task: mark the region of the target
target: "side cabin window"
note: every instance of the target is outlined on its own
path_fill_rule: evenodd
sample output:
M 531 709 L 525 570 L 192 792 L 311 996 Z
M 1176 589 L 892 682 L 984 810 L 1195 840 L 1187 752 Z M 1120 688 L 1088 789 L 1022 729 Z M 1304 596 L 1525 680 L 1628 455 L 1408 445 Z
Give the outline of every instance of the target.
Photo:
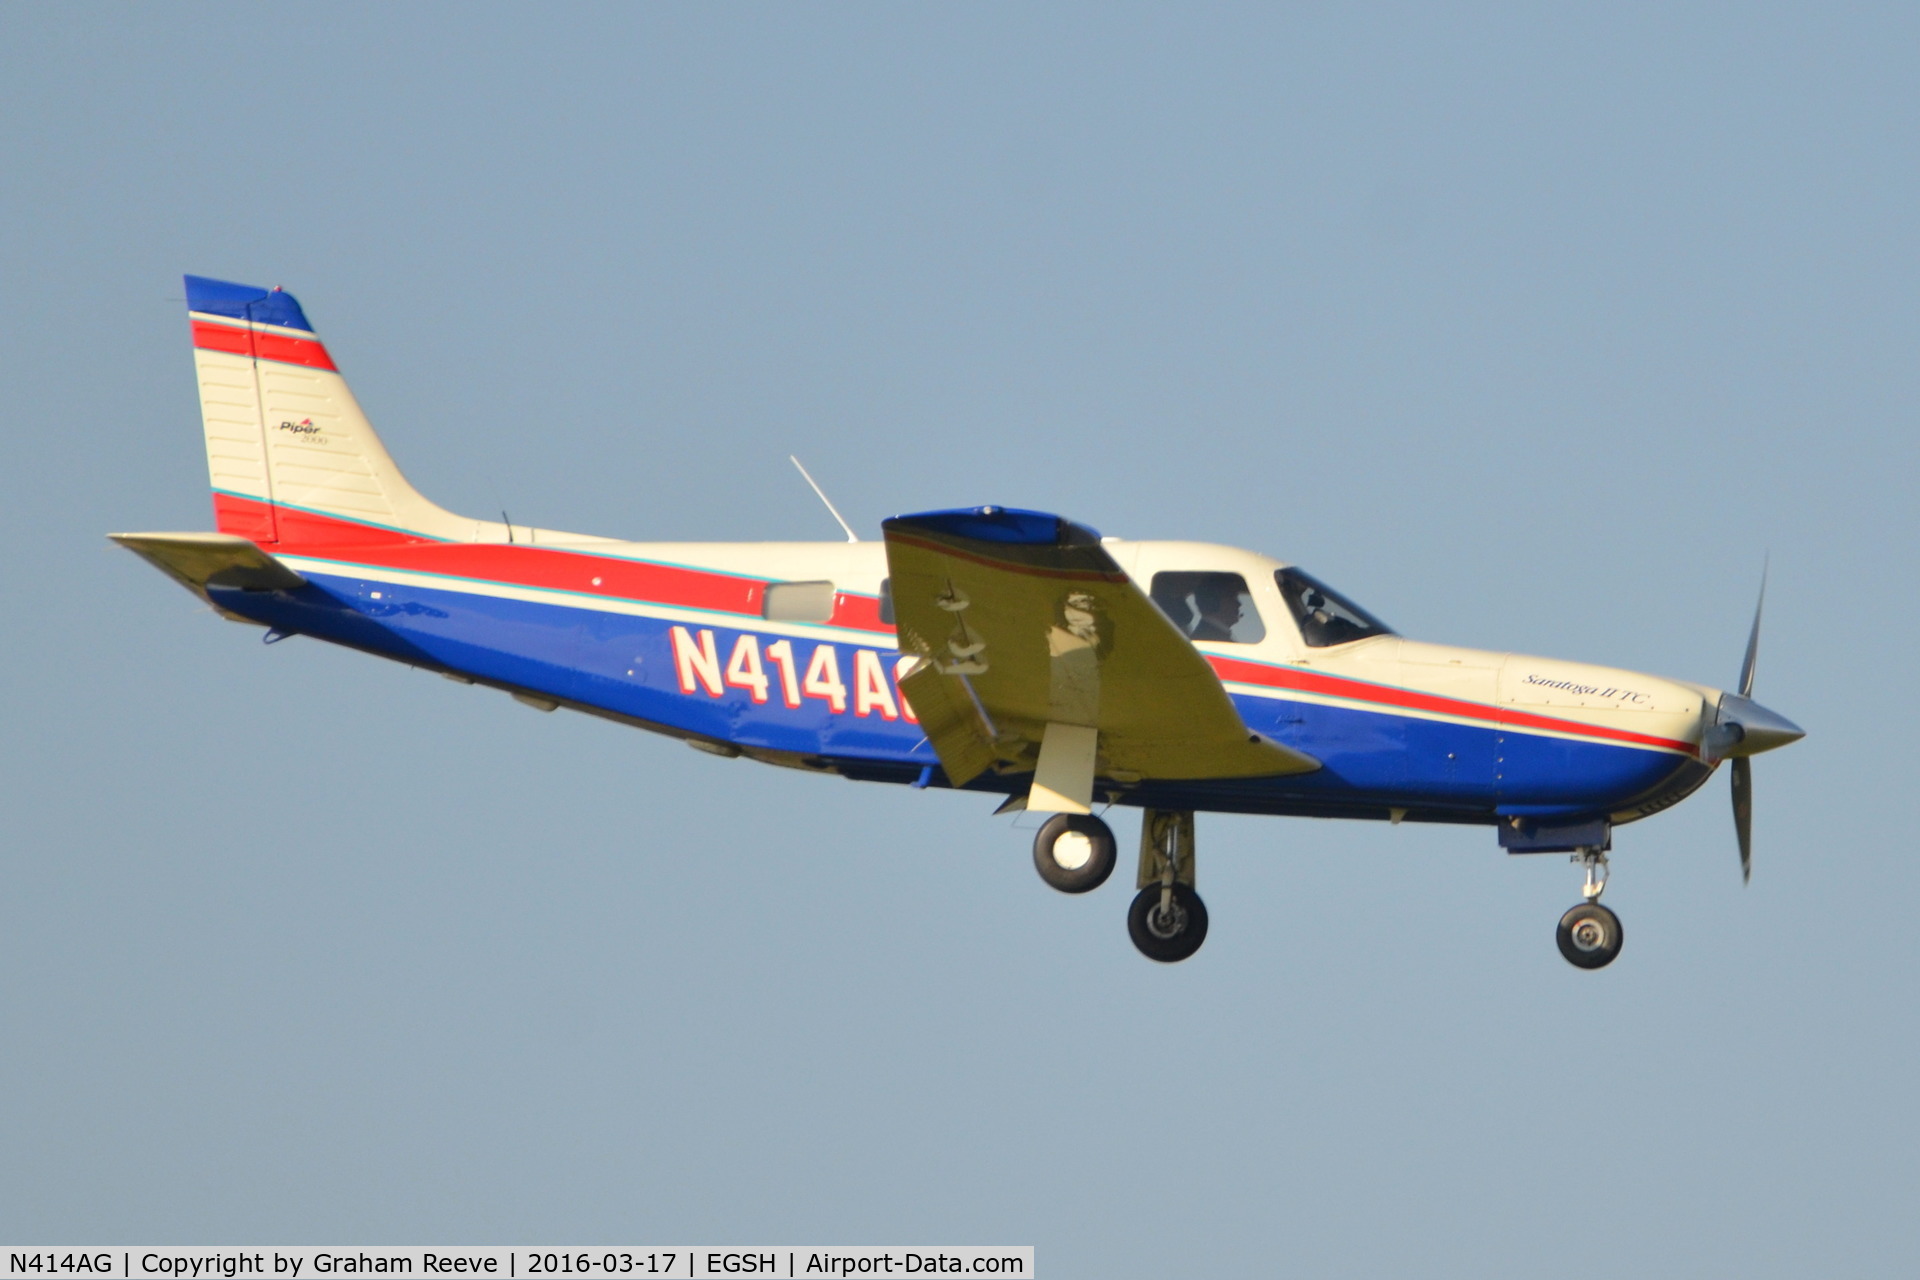
M 832 581 L 769 582 L 765 590 L 763 602 L 763 617 L 771 621 L 802 623 L 826 623 L 833 617 L 836 590 Z
M 1276 571 L 1276 584 L 1307 645 L 1316 648 L 1336 646 L 1372 636 L 1395 634 L 1385 624 L 1311 576 L 1293 567 Z
M 879 619 L 884 625 L 892 626 L 896 623 L 890 577 L 882 580 L 878 591 L 878 611 Z
M 1164 572 L 1153 575 L 1149 596 L 1167 617 L 1191 640 L 1255 645 L 1265 638 L 1265 627 L 1241 574 L 1222 572 Z

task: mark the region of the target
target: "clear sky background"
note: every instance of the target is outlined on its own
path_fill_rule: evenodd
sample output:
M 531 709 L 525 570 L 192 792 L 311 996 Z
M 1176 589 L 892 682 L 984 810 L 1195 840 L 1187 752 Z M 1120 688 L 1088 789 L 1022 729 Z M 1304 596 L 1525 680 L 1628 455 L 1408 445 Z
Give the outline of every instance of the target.
M 12 6 L 0 11 L 0 652 L 0 1239 L 27 1242 L 1031 1242 L 1047 1275 L 1887 1276 L 1920 1249 L 1914 820 L 1920 20 L 1912 6 L 1588 6 L 344 7 Z M 797 451 L 864 534 L 894 512 L 987 502 L 1054 509 L 1114 535 L 1219 540 L 1299 561 L 1411 635 L 1732 683 L 1767 550 L 1773 574 L 1755 694 L 1810 734 L 1758 763 L 1755 878 L 1741 888 L 1724 774 L 1681 808 L 1618 832 L 1609 902 L 1626 922 L 1624 956 L 1600 974 L 1570 969 L 1551 940 L 1580 876 L 1562 857 L 1508 858 L 1486 830 L 1201 816 L 1200 876 L 1213 933 L 1194 961 L 1156 967 L 1126 941 L 1127 876 L 1082 899 L 1049 892 L 1030 869 L 1031 822 L 989 817 L 992 798 L 852 784 L 732 761 L 299 639 L 267 649 L 102 537 L 107 531 L 211 528 L 180 273 L 283 285 L 298 296 L 409 477 L 454 510 L 637 539 L 822 539 L 836 530 L 785 460 Z

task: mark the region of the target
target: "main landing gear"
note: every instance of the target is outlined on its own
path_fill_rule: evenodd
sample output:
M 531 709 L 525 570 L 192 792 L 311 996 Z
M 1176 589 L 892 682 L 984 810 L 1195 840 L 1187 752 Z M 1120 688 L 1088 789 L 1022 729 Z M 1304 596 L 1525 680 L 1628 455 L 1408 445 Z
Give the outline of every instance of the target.
M 1194 816 L 1191 811 L 1165 811 L 1150 809 L 1143 812 L 1137 894 L 1128 912 L 1129 935 L 1138 950 L 1152 960 L 1169 963 L 1182 961 L 1197 952 L 1205 939 L 1209 923 L 1205 904 L 1194 889 L 1195 869 Z
M 1608 864 L 1605 849 L 1586 848 L 1575 851 L 1572 860 L 1584 866 L 1583 902 L 1567 911 L 1559 921 L 1556 937 L 1559 950 L 1567 961 L 1577 967 L 1590 970 L 1605 967 L 1619 955 L 1623 941 L 1623 928 L 1618 916 L 1598 901 L 1608 879 Z
M 1033 853 L 1036 870 L 1048 885 L 1065 893 L 1078 894 L 1097 888 L 1108 879 L 1116 864 L 1116 843 L 1110 828 L 1098 816 L 1055 813 L 1042 827 L 1035 840 Z
M 1128 930 L 1135 947 L 1150 959 L 1170 964 L 1191 957 L 1205 941 L 1208 925 L 1207 909 L 1194 888 L 1194 825 L 1192 811 L 1147 810 L 1143 814 L 1136 894 L 1128 913 Z M 1041 827 L 1034 844 L 1034 865 L 1045 883 L 1065 893 L 1085 893 L 1107 881 L 1116 864 L 1116 842 L 1106 822 L 1089 815 L 1055 814 Z

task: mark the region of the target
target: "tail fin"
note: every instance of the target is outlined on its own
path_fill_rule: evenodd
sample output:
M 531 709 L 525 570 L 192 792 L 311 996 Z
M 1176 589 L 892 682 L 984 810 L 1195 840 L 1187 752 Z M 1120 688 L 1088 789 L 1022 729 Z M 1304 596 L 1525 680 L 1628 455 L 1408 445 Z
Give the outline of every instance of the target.
M 394 464 L 295 300 L 290 294 L 189 275 L 185 279 L 218 530 L 279 547 L 403 541 L 469 541 L 484 538 L 494 526 L 454 515 L 419 495 Z

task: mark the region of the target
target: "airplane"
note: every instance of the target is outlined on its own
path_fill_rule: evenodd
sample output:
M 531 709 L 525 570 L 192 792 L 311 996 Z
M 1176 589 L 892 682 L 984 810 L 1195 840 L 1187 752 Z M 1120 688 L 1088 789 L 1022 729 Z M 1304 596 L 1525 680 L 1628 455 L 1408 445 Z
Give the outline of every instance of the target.
M 1145 957 L 1170 964 L 1193 956 L 1207 936 L 1208 912 L 1196 889 L 1195 814 L 1202 811 L 1486 826 L 1510 854 L 1565 853 L 1585 870 L 1580 902 L 1560 917 L 1555 941 L 1572 966 L 1599 970 L 1620 954 L 1623 926 L 1602 903 L 1614 828 L 1675 806 L 1728 762 L 1742 878 L 1752 874 L 1752 757 L 1803 738 L 1802 729 L 1752 700 L 1765 577 L 1735 691 L 1595 665 L 1413 641 L 1297 565 L 1227 545 L 1111 538 L 1057 514 L 991 505 L 899 515 L 883 522 L 883 541 L 847 542 L 639 543 L 458 516 L 423 498 L 399 472 L 292 294 L 189 275 L 186 289 L 217 532 L 110 534 L 231 620 L 265 627 L 264 642 L 309 636 L 501 691 L 542 712 L 566 707 L 680 739 L 703 752 L 858 780 L 1001 795 L 999 809 L 1044 815 L 1032 851 L 1042 881 L 1069 895 L 1099 888 L 1117 865 L 1117 838 L 1096 809 L 1142 809 L 1129 937 Z

